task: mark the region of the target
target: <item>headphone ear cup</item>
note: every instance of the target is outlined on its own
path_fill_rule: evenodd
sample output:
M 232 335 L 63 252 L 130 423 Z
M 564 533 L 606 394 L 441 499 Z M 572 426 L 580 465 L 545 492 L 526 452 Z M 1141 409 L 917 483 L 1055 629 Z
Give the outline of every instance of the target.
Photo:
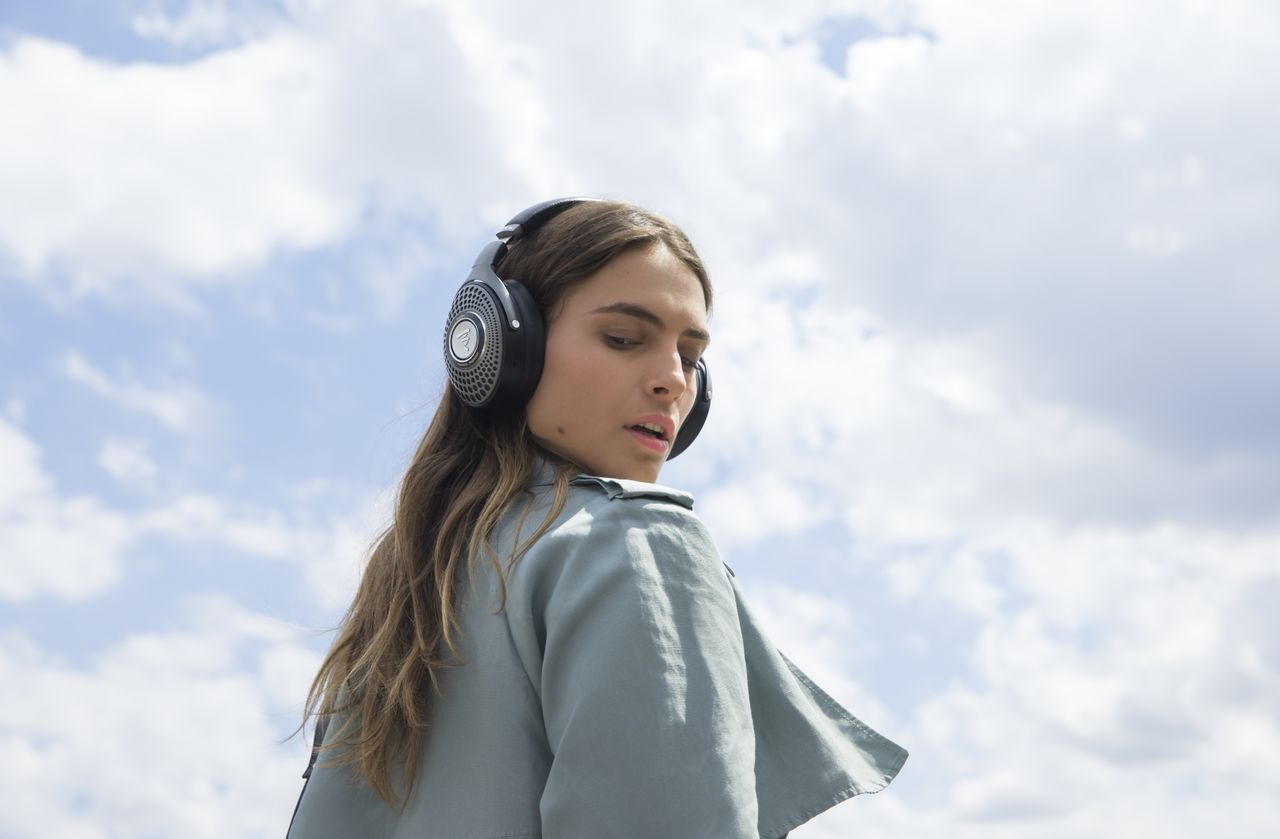
M 481 408 L 489 405 L 497 394 L 504 349 L 502 311 L 491 289 L 479 282 L 468 281 L 461 286 L 455 295 L 446 323 L 443 339 L 443 354 L 446 368 L 453 390 L 465 404 L 473 408 Z
M 684 451 L 695 439 L 705 423 L 709 412 L 712 396 L 712 387 L 708 368 L 704 359 L 699 359 L 696 365 L 698 389 L 694 404 L 678 432 L 671 451 L 665 460 L 670 461 Z
M 506 409 L 523 408 L 535 390 L 542 371 L 544 356 L 544 328 L 540 311 L 527 290 L 517 281 L 504 281 L 516 310 L 519 329 L 510 329 L 492 289 L 482 282 L 468 280 L 457 292 L 450 310 L 443 337 L 443 353 L 447 372 L 454 391 L 465 404 L 484 413 Z

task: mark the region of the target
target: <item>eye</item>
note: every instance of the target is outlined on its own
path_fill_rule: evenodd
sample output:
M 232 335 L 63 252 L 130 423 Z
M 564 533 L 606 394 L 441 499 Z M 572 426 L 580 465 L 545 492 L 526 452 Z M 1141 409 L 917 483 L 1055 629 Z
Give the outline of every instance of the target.
M 604 340 L 610 345 L 620 349 L 626 349 L 638 345 L 639 341 L 625 337 L 605 334 Z

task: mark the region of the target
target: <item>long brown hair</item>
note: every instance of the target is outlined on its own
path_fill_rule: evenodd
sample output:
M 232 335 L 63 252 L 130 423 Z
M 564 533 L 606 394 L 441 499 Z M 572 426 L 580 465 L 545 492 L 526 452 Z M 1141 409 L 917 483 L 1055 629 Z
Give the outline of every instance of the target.
M 406 799 L 416 775 L 421 739 L 428 726 L 428 700 L 438 669 L 462 665 L 453 640 L 461 631 L 456 618 L 458 569 L 465 559 L 469 572 L 482 545 L 500 580 L 505 608 L 507 572 L 562 511 L 568 492 L 568 478 L 581 468 L 553 456 L 547 459 L 556 465 L 551 509 L 537 530 L 514 550 L 504 567 L 489 539 L 505 508 L 529 485 L 536 462 L 536 446 L 521 411 L 514 415 L 484 418 L 467 409 L 446 381 L 438 406 L 401 483 L 392 521 L 376 540 L 354 599 L 338 628 L 337 637 L 312 683 L 303 718 L 342 719 L 326 733 L 325 749 L 334 749 L 335 764 L 353 764 L 379 797 L 390 804 L 399 799 L 391 781 L 393 764 L 403 760 Z M 703 288 L 707 310 L 711 310 L 712 288 L 703 264 L 685 234 L 669 221 L 626 202 L 586 202 L 565 210 L 528 237 L 514 244 L 496 270 L 503 279 L 517 278 L 529 290 L 549 325 L 566 293 L 626 251 L 664 245 L 696 274 Z

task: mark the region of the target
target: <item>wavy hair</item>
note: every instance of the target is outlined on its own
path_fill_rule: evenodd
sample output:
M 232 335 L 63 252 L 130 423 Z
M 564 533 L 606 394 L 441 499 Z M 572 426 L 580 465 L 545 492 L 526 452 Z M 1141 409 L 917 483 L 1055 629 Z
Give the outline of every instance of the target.
M 417 773 L 421 741 L 429 725 L 429 696 L 439 669 L 463 665 L 453 639 L 462 633 L 457 618 L 460 567 L 465 563 L 470 574 L 482 546 L 499 577 L 505 609 L 507 573 L 562 511 L 568 495 L 568 479 L 582 468 L 553 455 L 547 458 L 555 467 L 551 509 L 533 535 L 515 547 L 504 565 L 489 539 L 502 514 L 523 493 L 527 498 L 516 533 L 533 505 L 533 494 L 525 491 L 532 478 L 538 449 L 523 414 L 481 417 L 466 407 L 446 380 L 440 402 L 401 482 L 391 522 L 374 541 L 359 587 L 308 693 L 303 717 L 327 726 L 324 748 L 335 765 L 353 765 L 382 800 L 390 804 L 400 799 L 392 781 L 392 768 L 403 762 L 406 801 Z M 530 236 L 513 245 L 496 270 L 503 279 L 518 278 L 538 304 L 546 323 L 551 323 L 565 295 L 624 252 L 663 245 L 696 274 L 710 312 L 713 291 L 704 266 L 686 235 L 670 221 L 626 202 L 584 202 L 563 211 Z

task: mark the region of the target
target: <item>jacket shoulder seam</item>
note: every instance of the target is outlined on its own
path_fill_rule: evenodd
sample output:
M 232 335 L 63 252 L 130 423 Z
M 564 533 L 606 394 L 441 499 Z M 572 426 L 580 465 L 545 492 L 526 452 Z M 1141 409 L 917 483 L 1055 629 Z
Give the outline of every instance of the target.
M 663 485 L 644 482 L 588 475 L 576 475 L 570 481 L 571 485 L 591 487 L 603 491 L 611 502 L 620 499 L 650 499 L 663 500 L 691 510 L 694 504 L 694 498 L 691 493 Z

